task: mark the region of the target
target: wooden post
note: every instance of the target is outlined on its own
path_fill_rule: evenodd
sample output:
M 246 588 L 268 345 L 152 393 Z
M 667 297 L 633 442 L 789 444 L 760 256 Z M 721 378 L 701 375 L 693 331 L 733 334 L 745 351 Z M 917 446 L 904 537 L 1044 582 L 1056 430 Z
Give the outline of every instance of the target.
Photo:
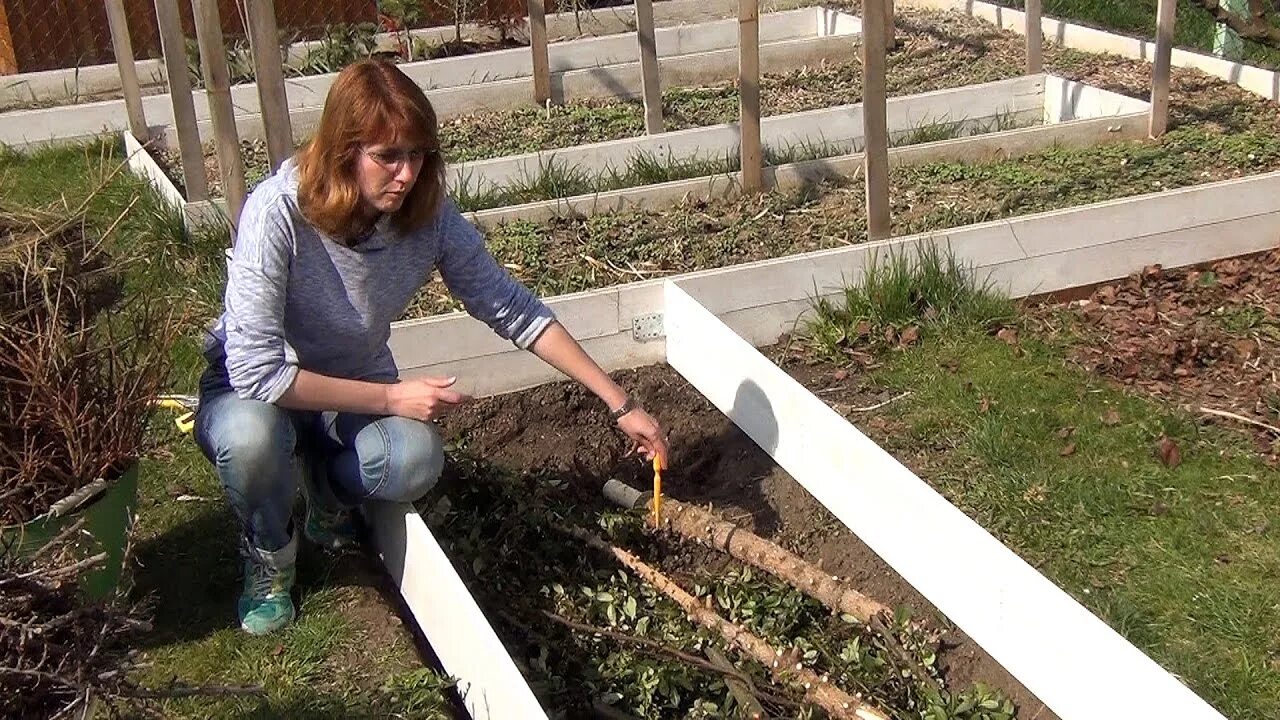
M 243 160 L 235 124 L 234 109 L 230 94 L 230 79 L 217 0 L 193 0 L 193 9 L 206 95 L 209 104 L 219 169 L 234 235 L 246 195 Z
M 19 70 L 16 54 L 16 50 L 13 40 L 6 9 L 4 1 L 0 0 L 0 76 L 13 74 L 17 74 Z
M 178 7 L 177 0 L 154 0 L 166 75 L 180 151 L 186 197 L 188 201 L 203 201 L 209 198 L 203 155 L 188 72 L 185 42 Z
M 652 0 L 636 0 L 635 5 L 640 60 L 642 73 L 643 99 L 645 111 L 645 125 L 647 134 L 663 133 L 663 121 L 662 102 L 658 69 Z
M 111 37 L 113 49 L 120 77 L 131 133 L 141 143 L 147 143 L 151 137 L 145 118 L 130 35 L 123 0 L 106 0 L 105 6 Z
M 550 77 L 545 10 L 544 0 L 527 0 L 533 70 L 534 100 L 540 106 L 545 106 L 550 99 Z
M 863 102 L 865 182 L 869 240 L 874 241 L 887 238 L 890 234 L 889 182 L 888 173 L 888 138 L 886 108 L 886 57 L 884 24 L 886 20 L 885 0 L 864 0 L 863 5 Z
M 1159 0 L 1157 23 L 1156 49 L 1153 67 L 1151 105 L 1149 125 L 1149 137 L 1156 138 L 1162 136 L 1167 129 L 1168 122 L 1172 45 L 1176 15 L 1176 0 Z
M 1043 41 L 1042 18 L 1042 0 L 1025 0 L 1025 9 L 1027 68 L 1027 74 L 1040 74 L 1043 70 Z
M 759 55 L 758 0 L 739 0 L 739 31 L 740 150 L 743 191 L 754 192 L 762 189 L 762 154 L 760 120 Z
M 279 35 L 273 0 L 248 0 L 247 19 L 255 77 L 265 130 L 270 169 L 273 174 L 294 151 L 292 131 L 282 65 L 283 61 L 279 47 Z
M 885 0 L 886 6 L 885 37 L 886 51 L 896 48 L 895 16 L 896 14 L 894 0 Z

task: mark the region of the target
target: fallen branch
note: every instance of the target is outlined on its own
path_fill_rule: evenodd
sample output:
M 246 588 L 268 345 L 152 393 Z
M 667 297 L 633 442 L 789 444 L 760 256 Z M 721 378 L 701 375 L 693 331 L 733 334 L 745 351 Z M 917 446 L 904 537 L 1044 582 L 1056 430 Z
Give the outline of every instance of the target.
M 826 681 L 801 663 L 801 653 L 795 647 L 784 653 L 744 628 L 721 617 L 659 571 L 645 563 L 626 550 L 612 545 L 579 528 L 555 526 L 559 530 L 584 542 L 595 549 L 611 554 L 621 563 L 680 605 L 688 613 L 690 620 L 721 633 L 729 646 L 737 647 L 769 669 L 776 682 L 803 685 L 805 699 L 819 706 L 834 718 L 845 720 L 888 720 L 888 715 Z
M 896 401 L 907 397 L 911 395 L 911 391 L 907 391 L 884 401 L 873 405 L 862 407 L 846 407 L 846 412 L 859 413 L 869 412 L 883 408 Z
M 1280 428 L 1262 422 L 1251 418 L 1234 413 L 1205 407 L 1198 408 L 1201 413 L 1245 423 L 1268 431 L 1274 435 L 1280 437 Z

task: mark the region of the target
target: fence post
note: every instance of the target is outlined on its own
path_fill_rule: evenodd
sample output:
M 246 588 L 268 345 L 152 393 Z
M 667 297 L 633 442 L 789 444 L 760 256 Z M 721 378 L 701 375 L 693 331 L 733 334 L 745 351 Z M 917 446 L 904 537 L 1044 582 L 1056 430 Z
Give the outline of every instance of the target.
M 863 88 L 864 157 L 868 239 L 874 241 L 887 238 L 890 234 L 889 180 L 888 175 L 888 140 L 886 106 L 886 56 L 884 24 L 886 20 L 885 0 L 863 0 L 863 15 L 862 57 L 864 71 Z
M 140 143 L 147 143 L 150 138 L 150 133 L 145 119 L 135 61 L 123 0 L 106 0 L 105 5 L 114 55 L 120 76 L 122 89 L 131 133 Z
M 1027 57 L 1027 74 L 1040 74 L 1043 70 L 1043 40 L 1042 17 L 1042 0 L 1025 0 L 1026 49 Z
M 645 125 L 647 134 L 663 133 L 663 114 L 657 58 L 652 0 L 635 0 L 637 35 L 642 75 L 643 98 L 645 113 Z
M 16 49 L 14 45 L 4 2 L 0 1 L 0 76 L 19 73 L 19 69 L 16 56 Z
M 185 42 L 178 7 L 177 0 L 154 0 L 167 81 L 173 112 L 174 123 L 179 145 L 187 201 L 204 201 L 209 199 L 202 145 L 200 141 L 192 91 L 188 72 Z
M 1176 0 L 1159 0 L 1157 22 L 1156 49 L 1152 74 L 1152 90 L 1149 126 L 1149 136 L 1154 139 L 1163 135 L 1167 129 L 1168 122 L 1172 45 L 1176 15 Z
M 896 13 L 894 0 L 885 0 L 886 7 L 885 8 L 885 41 L 886 51 L 896 48 L 896 36 L 895 19 Z
M 248 0 L 247 17 L 254 72 L 265 131 L 270 170 L 273 174 L 294 151 L 292 131 L 282 65 L 283 61 L 279 46 L 279 35 L 273 0 Z
M 230 79 L 217 0 L 194 0 L 193 10 L 203 78 L 213 127 L 219 169 L 234 236 L 246 195 L 243 161 L 235 123 L 234 110 L 230 94 Z
M 762 189 L 762 157 L 760 118 L 759 55 L 758 0 L 739 0 L 739 27 L 740 159 L 743 189 L 748 193 Z
M 534 102 L 540 106 L 544 106 L 550 101 L 550 78 L 545 10 L 544 0 L 527 0 L 528 18 L 529 22 L 534 92 Z

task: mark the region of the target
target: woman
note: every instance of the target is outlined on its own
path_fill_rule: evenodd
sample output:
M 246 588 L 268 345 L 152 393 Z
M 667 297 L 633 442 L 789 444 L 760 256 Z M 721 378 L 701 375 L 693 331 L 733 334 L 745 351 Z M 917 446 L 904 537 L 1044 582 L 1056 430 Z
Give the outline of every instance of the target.
M 293 499 L 300 482 L 306 504 L 303 535 L 323 546 L 336 549 L 351 542 L 349 510 L 365 500 L 414 501 L 435 485 L 444 463 L 442 441 L 433 421 L 467 399 L 450 387 L 456 379 L 431 377 L 400 381 L 388 344 L 391 326 L 436 268 L 469 313 L 521 348 L 528 350 L 596 394 L 646 459 L 667 457 L 661 427 L 593 362 L 542 302 L 500 268 L 477 233 L 447 197 L 435 114 L 422 91 L 392 64 L 364 60 L 341 71 L 330 90 L 318 130 L 308 145 L 253 191 L 246 202 L 228 272 L 224 309 L 205 346 L 208 366 L 201 381 L 195 436 L 199 447 L 214 466 L 241 524 L 245 579 L 237 610 L 243 630 L 255 634 L 273 632 L 295 617 L 291 594 L 299 533 L 292 520 Z

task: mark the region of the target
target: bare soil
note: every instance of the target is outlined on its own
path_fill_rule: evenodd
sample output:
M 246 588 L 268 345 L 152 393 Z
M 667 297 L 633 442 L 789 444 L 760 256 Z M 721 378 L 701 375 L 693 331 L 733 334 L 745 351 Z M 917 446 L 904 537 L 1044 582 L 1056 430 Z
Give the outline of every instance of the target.
M 717 512 L 834 573 L 849 577 L 862 592 L 891 606 L 905 605 L 936 629 L 941 614 L 788 475 L 763 450 L 670 367 L 657 365 L 614 374 L 645 407 L 652 408 L 671 434 L 671 455 L 663 492 L 685 502 L 711 504 Z M 506 470 L 534 475 L 548 473 L 570 480 L 566 490 L 584 505 L 605 507 L 599 488 L 611 477 L 643 489 L 651 483 L 651 469 L 629 451 L 623 435 L 616 430 L 596 398 L 573 383 L 556 383 L 499 398 L 479 400 L 441 423 L 449 441 L 465 440 L 468 452 Z M 1002 690 L 1016 703 L 1019 717 L 1053 718 L 1052 713 L 972 641 L 956 630 L 945 633 L 938 663 L 948 687 L 959 690 L 979 681 Z M 671 545 L 669 550 L 678 556 L 662 558 L 663 566 L 692 577 L 696 572 L 726 568 L 729 559 L 699 547 Z M 876 389 L 849 383 L 834 401 L 870 405 L 884 398 Z M 829 385 L 823 368 L 799 366 L 788 369 L 803 383 L 817 387 Z

